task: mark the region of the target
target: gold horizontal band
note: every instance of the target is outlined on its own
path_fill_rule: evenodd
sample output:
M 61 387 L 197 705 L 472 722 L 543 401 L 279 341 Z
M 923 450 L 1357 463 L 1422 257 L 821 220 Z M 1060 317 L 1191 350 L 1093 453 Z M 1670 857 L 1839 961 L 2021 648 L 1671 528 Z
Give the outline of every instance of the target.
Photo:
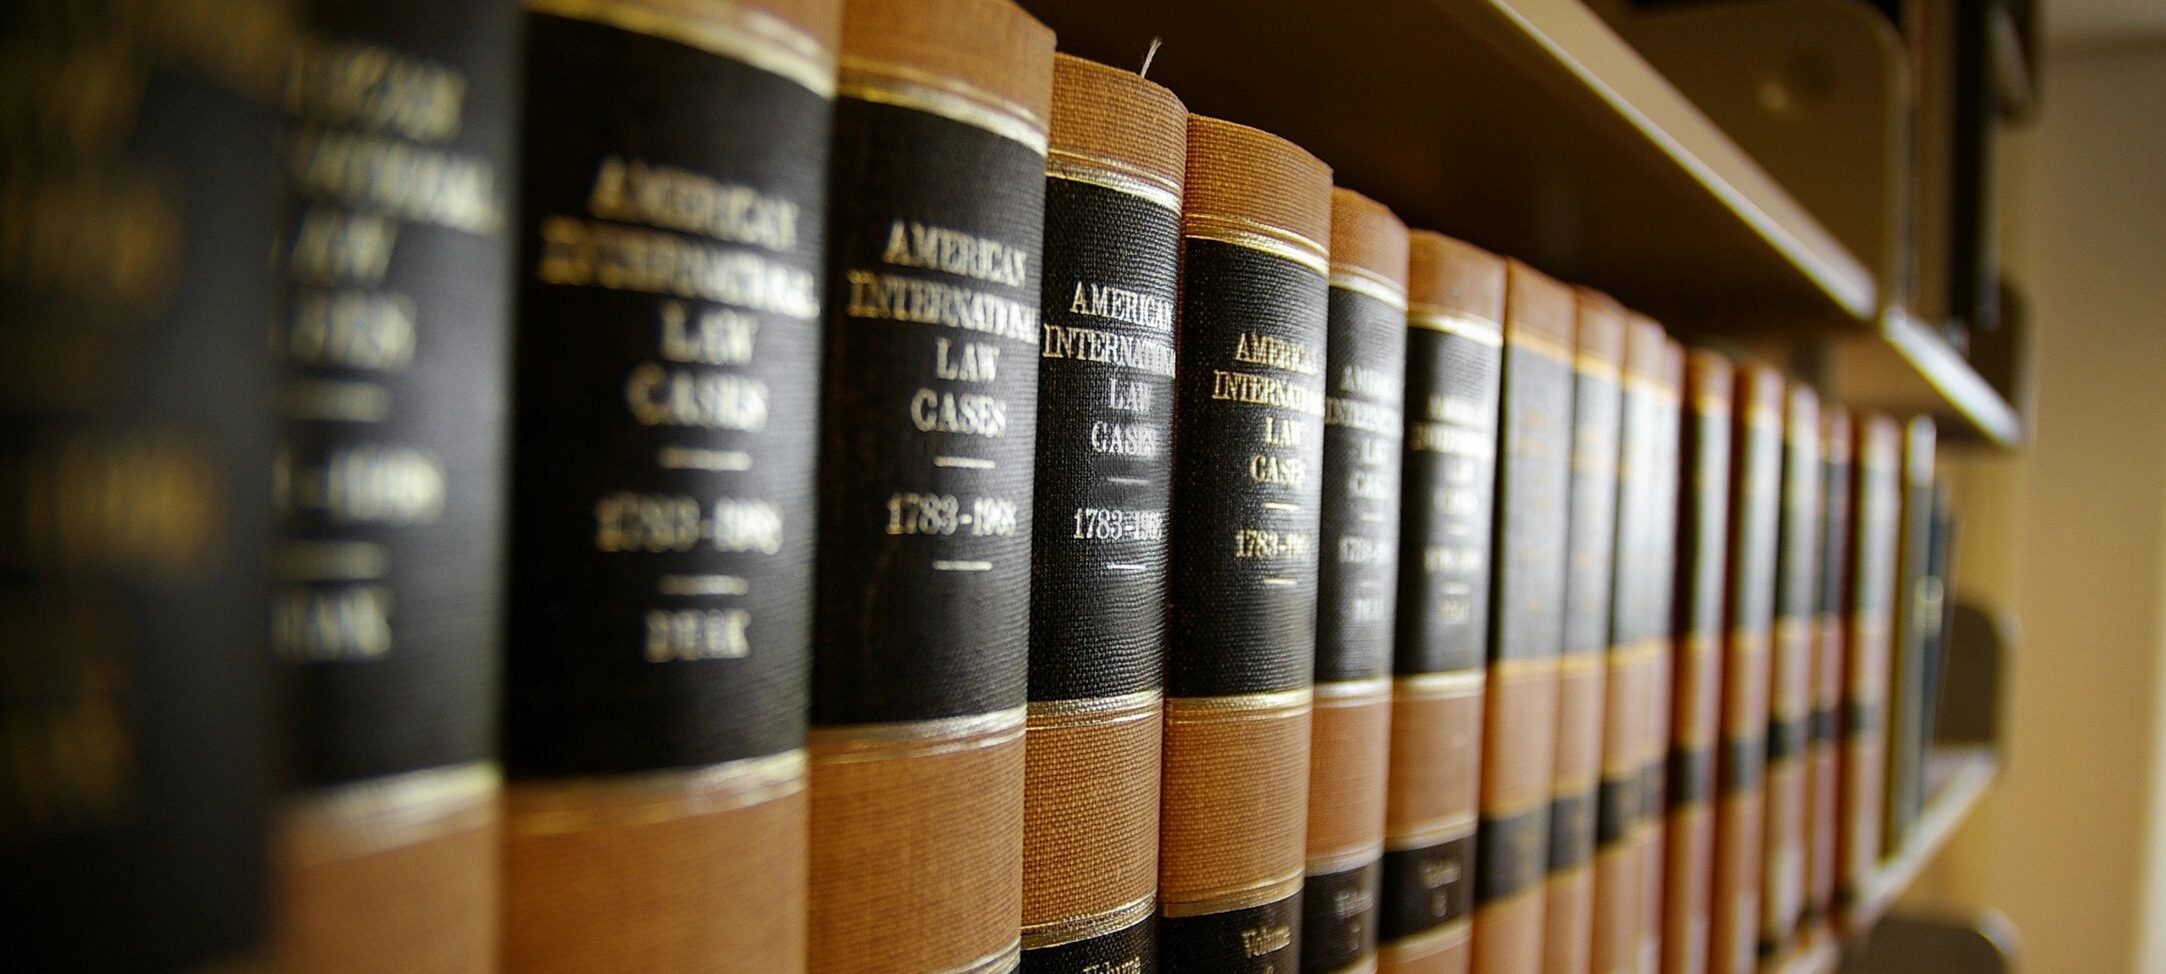
M 1380 952 L 1389 953 L 1395 961 L 1404 962 L 1419 959 L 1440 951 L 1463 945 L 1471 939 L 1471 917 L 1461 917 L 1424 931 L 1379 946 Z
M 1305 861 L 1305 872 L 1307 876 L 1327 875 L 1365 866 L 1379 860 L 1384 850 L 1383 842 L 1369 842 L 1348 848 L 1311 854 Z
M 1559 869 L 1553 869 L 1546 873 L 1545 884 L 1557 884 L 1582 879 L 1592 868 L 1592 862 L 1583 862 L 1571 866 Z
M 1593 772 L 1583 775 L 1574 775 L 1553 778 L 1551 794 L 1552 801 L 1560 799 L 1571 799 L 1594 794 L 1599 784 L 1599 772 Z
M 1388 700 L 1392 691 L 1393 681 L 1391 677 L 1377 677 L 1366 679 L 1318 682 L 1314 687 L 1313 694 L 1316 706 L 1355 706 Z
M 1053 722 L 1073 722 L 1073 718 L 1108 716 L 1128 716 L 1153 714 L 1161 709 L 1162 691 L 1153 689 L 1105 697 L 1034 701 L 1027 705 L 1028 722 L 1033 726 Z
M 1378 958 L 1372 954 L 1364 957 L 1352 964 L 1326 973 L 1329 974 L 1370 974 L 1377 970 Z
M 1513 659 L 1492 661 L 1488 667 L 1490 682 L 1495 682 L 1529 676 L 1546 676 L 1554 674 L 1560 666 L 1560 658 L 1553 656 L 1531 659 Z
M 1019 939 L 981 958 L 961 966 L 932 973 L 937 974 L 1007 974 L 1020 967 L 1022 946 Z
M 1460 814 L 1432 819 L 1387 835 L 1384 846 L 1387 851 L 1398 852 L 1425 848 L 1474 834 L 1477 828 L 1478 818 L 1472 814 Z
M 1246 886 L 1238 890 L 1204 899 L 1182 902 L 1162 901 L 1160 912 L 1162 916 L 1173 918 L 1201 916 L 1257 907 L 1277 902 L 1298 893 L 1305 880 L 1305 870 L 1296 870 L 1289 874 Z
M 1778 431 L 1784 426 L 1781 409 L 1768 405 L 1755 403 L 1748 406 L 1745 411 L 1745 425 L 1765 431 L 1769 430 Z
M 1410 305 L 1408 322 L 1410 327 L 1456 335 L 1493 347 L 1500 347 L 1503 342 L 1502 324 L 1464 311 L 1423 304 Z
M 514 780 L 505 791 L 507 830 L 522 836 L 550 835 L 637 824 L 649 824 L 748 808 L 802 791 L 806 783 L 806 753 L 801 749 L 776 754 L 687 769 L 562 779 Z
M 1700 415 L 1705 418 L 1726 419 L 1730 416 L 1730 398 L 1724 395 L 1703 394 L 1694 398 L 1694 409 Z
M 847 55 L 842 57 L 838 93 L 845 97 L 934 114 L 1015 141 L 1043 157 L 1048 153 L 1049 139 L 1045 121 L 1029 109 L 957 79 L 882 60 Z
M 1126 929 L 1148 918 L 1156 908 L 1156 894 L 1151 893 L 1109 910 L 1085 916 L 1068 918 L 1024 926 L 1020 945 L 1025 950 L 1035 950 L 1065 945 L 1102 936 Z
M 1565 344 L 1526 328 L 1514 328 L 1506 330 L 1505 339 L 1507 344 L 1525 350 L 1569 366 L 1576 357 L 1575 351 Z
M 1393 690 L 1395 696 L 1419 699 L 1450 699 L 1480 694 L 1486 686 L 1487 672 L 1478 668 L 1467 670 L 1403 675 L 1394 679 Z
M 1310 712 L 1313 701 L 1313 690 L 1306 687 L 1294 690 L 1218 697 L 1167 697 L 1164 704 L 1168 724 L 1219 723 L 1231 721 L 1283 717 Z
M 327 856 L 345 858 L 414 845 L 456 832 L 478 827 L 494 815 L 501 782 L 500 772 L 492 762 L 475 762 L 390 775 L 316 790 L 298 796 L 287 810 L 297 826 L 309 835 L 338 837 L 333 845 L 323 850 Z
M 1329 266 L 1329 282 L 1330 286 L 1366 296 L 1400 311 L 1405 311 L 1407 307 L 1407 297 L 1405 289 L 1396 282 L 1364 267 L 1334 261 Z
M 1580 375 L 1598 379 L 1605 379 L 1614 383 L 1620 381 L 1620 372 L 1618 364 L 1611 360 L 1583 353 L 1576 353 L 1573 357 L 1574 371 Z
M 1020 739 L 1025 730 L 1027 706 L 989 713 L 920 721 L 859 725 L 847 725 L 811 728 L 809 739 L 814 764 L 831 764 L 928 756 L 996 746 Z
M 833 52 L 794 25 L 765 12 L 731 3 L 702 3 L 699 16 L 688 16 L 677 4 L 652 2 L 648 0 L 526 0 L 526 8 L 531 12 L 591 22 L 692 47 L 780 76 L 828 100 L 836 93 L 836 63 Z
M 1552 796 L 1546 792 L 1525 799 L 1509 802 L 1484 802 L 1479 810 L 1481 818 L 1498 820 L 1512 818 L 1539 809 L 1547 809 L 1552 802 Z
M 1183 215 L 1183 233 L 1185 237 L 1210 240 L 1255 250 L 1297 263 L 1328 279 L 1330 272 L 1326 247 L 1296 232 L 1236 216 L 1191 212 Z
M 1160 180 L 1139 168 L 1130 166 L 1110 158 L 1056 146 L 1049 149 L 1047 159 L 1047 173 L 1049 177 L 1087 184 L 1129 195 L 1178 213 L 1182 202 L 1180 186 Z
M 1606 669 L 1609 661 L 1608 653 L 1598 649 L 1573 651 L 1562 654 L 1557 658 L 1557 668 L 1560 673 L 1577 673 L 1599 669 Z

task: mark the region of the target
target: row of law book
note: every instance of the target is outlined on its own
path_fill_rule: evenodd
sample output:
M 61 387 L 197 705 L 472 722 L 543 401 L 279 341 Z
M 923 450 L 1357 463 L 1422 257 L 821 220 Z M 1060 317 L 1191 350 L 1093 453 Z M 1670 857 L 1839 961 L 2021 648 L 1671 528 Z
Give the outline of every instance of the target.
M 1739 974 L 1830 919 L 1917 814 L 1947 522 L 1933 513 L 1931 424 L 1847 411 L 1773 371 L 1684 346 L 1608 297 L 1400 220 L 1290 141 L 1187 109 L 1142 76 L 1055 53 L 1055 34 L 1004 0 L 123 0 L 94 7 L 37 0 L 7 19 L 9 165 L 0 169 L 0 635 L 0 910 L 29 969 L 168 970 L 242 958 L 300 971 L 690 971 L 853 974 L 1402 972 Z

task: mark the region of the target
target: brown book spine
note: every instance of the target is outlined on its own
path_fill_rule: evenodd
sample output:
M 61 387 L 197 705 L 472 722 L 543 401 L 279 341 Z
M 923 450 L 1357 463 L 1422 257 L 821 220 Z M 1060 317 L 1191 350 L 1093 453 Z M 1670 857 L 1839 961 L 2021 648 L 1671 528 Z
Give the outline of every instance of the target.
M 1856 424 L 1851 567 L 1844 594 L 1845 662 L 1841 785 L 1842 825 L 1838 871 L 1838 899 L 1845 904 L 1854 899 L 1882 859 L 1889 674 L 1892 658 L 1894 600 L 1902 506 L 1901 427 L 1888 416 L 1865 415 Z
M 1725 557 L 1729 526 L 1734 369 L 1726 359 L 1714 352 L 1695 348 L 1687 356 L 1681 400 L 1676 588 L 1673 605 L 1673 649 L 1663 866 L 1662 927 L 1659 946 L 1662 974 L 1704 974 L 1708 971 L 1717 751 L 1722 730 L 1723 628 L 1727 582 Z
M 1638 841 L 1643 894 L 1639 905 L 1639 958 L 1635 969 L 1643 974 L 1653 974 L 1661 968 L 1665 914 L 1668 812 L 1670 805 L 1669 773 L 1674 717 L 1672 708 L 1679 628 L 1675 608 L 1680 590 L 1677 582 L 1681 540 L 1680 525 L 1686 358 L 1682 344 L 1672 340 L 1665 342 L 1661 374 L 1657 387 L 1658 425 L 1653 496 L 1649 618 L 1656 634 L 1651 646 L 1642 747 L 1641 810 Z
M 1818 560 L 1823 541 L 1820 525 L 1820 490 L 1826 475 L 1822 462 L 1819 400 L 1812 390 L 1800 385 L 1790 388 L 1785 405 L 1775 609 L 1766 744 L 1766 801 L 1759 954 L 1768 957 L 1788 946 L 1799 921 L 1805 897 L 1809 772 L 1808 736 L 1815 688 L 1813 662 L 1818 586 Z
M 1894 581 L 1893 640 L 1887 713 L 1887 794 L 1884 828 L 1888 847 L 1902 849 L 1924 806 L 1924 755 L 1931 739 L 1932 692 L 1928 657 L 1944 623 L 1945 597 L 1939 572 L 1943 553 L 1935 552 L 1937 531 L 1935 468 L 1936 428 L 1931 416 L 1914 416 L 1904 425 L 1902 453 L 1902 501 L 1896 577 Z
M 1409 282 L 1407 401 L 1410 405 L 1404 455 L 1400 590 L 1396 626 L 1378 968 L 1390 974 L 1463 974 L 1468 970 L 1484 693 L 1485 643 L 1488 613 L 1506 266 L 1502 258 L 1428 230 L 1412 233 Z
M 1575 296 L 1575 351 L 1563 630 L 1558 669 L 1557 728 L 1553 756 L 1542 970 L 1547 974 L 1587 974 L 1592 955 L 1595 856 L 1609 658 L 1622 407 L 1621 374 L 1627 333 L 1622 308 L 1605 295 L 1581 289 Z
M 1189 126 L 1177 396 L 1170 633 L 1167 656 L 1160 868 L 1160 967 L 1167 972 L 1292 972 L 1299 962 L 1316 621 L 1329 278 L 1330 169 L 1284 139 L 1234 123 L 1192 115 Z
M 820 435 L 818 578 L 811 697 L 807 969 L 828 974 L 1011 971 L 1020 963 L 1026 746 L 1045 197 L 1054 54 L 1052 32 L 1006 0 L 845 0 L 831 162 Z
M 1823 468 L 1819 528 L 1821 535 L 1812 666 L 1812 706 L 1808 736 L 1808 839 L 1806 892 L 1800 921 L 1809 928 L 1829 922 L 1835 900 L 1840 824 L 1840 723 L 1844 668 L 1844 624 L 1842 600 L 1849 567 L 1853 432 L 1849 412 L 1839 405 L 1826 404 L 1821 417 Z
M 1653 616 L 1656 591 L 1667 582 L 1655 571 L 1656 547 L 1669 543 L 1657 533 L 1656 494 L 1663 404 L 1661 383 L 1667 344 L 1661 327 L 1647 318 L 1629 315 L 1623 354 L 1612 558 L 1612 591 L 1609 612 L 1593 872 L 1593 898 L 1588 969 L 1598 974 L 1629 974 L 1637 969 L 1641 928 L 1643 817 L 1645 802 L 1641 795 L 1653 716 L 1650 684 L 1656 668 L 1657 636 L 1666 626 Z
M 383 230 L 382 263 L 327 274 L 312 262 L 281 262 L 287 285 L 278 349 L 293 398 L 313 398 L 360 381 L 384 396 L 382 412 L 312 411 L 288 417 L 278 472 L 282 570 L 273 583 L 273 651 L 292 667 L 301 784 L 281 825 L 278 870 L 282 964 L 301 971 L 469 971 L 497 966 L 499 770 L 494 746 L 504 561 L 505 438 L 511 279 L 507 224 L 516 115 L 517 6 L 491 2 L 312 2 L 303 5 L 310 37 L 296 51 L 287 107 L 300 239 L 333 227 Z M 349 151 L 385 151 L 430 161 L 382 181 L 344 181 L 326 161 Z M 386 202 L 428 196 L 446 172 L 471 181 L 456 206 L 419 211 Z M 309 552 L 380 552 L 381 567 L 354 573 L 307 563 Z M 382 116 L 355 107 L 372 103 L 378 86 L 433 95 Z
M 1187 113 L 1174 95 L 1132 73 L 1057 54 L 1047 169 L 1038 441 L 1036 465 L 1029 716 L 1027 721 L 1024 827 L 1023 969 L 1034 974 L 1079 974 L 1148 964 L 1155 953 L 1162 675 L 1169 540 L 1166 524 L 1171 485 L 1175 322 Z
M 1496 533 L 1482 775 L 1482 812 L 1478 835 L 1472 968 L 1478 974 L 1533 974 L 1540 968 L 1544 930 L 1544 897 L 1556 728 L 1558 658 L 1562 645 L 1570 478 L 1574 348 L 1573 291 L 1524 264 L 1509 264 L 1505 332 L 1505 369 L 1501 398 Z
M 1374 965 L 1384 837 L 1393 632 L 1397 587 L 1407 331 L 1408 230 L 1387 208 L 1352 191 L 1334 188 L 1332 198 L 1318 605 L 1302 932 L 1301 970 L 1322 974 Z
M 510 577 L 506 607 L 501 952 L 508 970 L 599 972 L 628 966 L 710 972 L 801 971 L 805 946 L 806 705 L 813 622 L 815 480 L 828 160 L 835 90 L 838 5 L 830 0 L 682 3 L 653 0 L 529 0 L 526 10 L 513 373 Z
M 1764 840 L 1766 739 L 1782 469 L 1784 378 L 1769 366 L 1744 368 L 1737 378 L 1728 555 L 1729 585 L 1724 619 L 1725 637 L 1715 813 L 1715 835 L 1708 953 L 1710 974 L 1750 974 L 1756 969 Z

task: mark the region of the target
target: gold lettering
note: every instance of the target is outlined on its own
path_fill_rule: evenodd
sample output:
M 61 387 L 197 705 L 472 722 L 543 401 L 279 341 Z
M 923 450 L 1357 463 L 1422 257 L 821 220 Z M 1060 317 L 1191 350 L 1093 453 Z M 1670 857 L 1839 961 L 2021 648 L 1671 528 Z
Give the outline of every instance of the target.
M 913 423 L 921 432 L 949 432 L 995 438 L 1005 435 L 1007 423 L 1006 403 L 998 399 L 981 394 L 958 393 L 921 388 L 913 396 L 909 407 Z
M 889 240 L 882 257 L 883 262 L 891 265 L 935 270 L 1019 288 L 1025 286 L 1028 252 L 1023 248 L 956 230 L 913 221 L 895 220 L 892 224 Z
M 1234 360 L 1251 365 L 1311 376 L 1318 374 L 1318 362 L 1321 357 L 1311 345 L 1244 331 L 1238 337 L 1233 356 Z
M 690 171 L 610 155 L 598 165 L 587 208 L 592 216 L 624 223 L 636 223 L 779 252 L 791 251 L 798 242 L 799 205 L 742 185 L 726 184 Z
M 686 426 L 753 431 L 763 430 L 768 417 L 769 387 L 757 379 L 712 370 L 683 368 L 673 369 L 652 362 L 636 366 L 626 378 L 624 396 L 632 416 L 644 426 Z
M 696 321 L 689 321 L 683 302 L 672 301 L 664 304 L 661 313 L 660 345 L 662 356 L 670 361 L 711 365 L 745 365 L 752 360 L 759 323 L 754 317 L 729 309 L 703 309 Z
M 952 355 L 953 346 L 947 338 L 935 338 L 935 373 L 939 378 L 950 381 L 989 383 L 997 378 L 999 348 L 990 344 L 967 342 L 962 344 L 959 355 Z

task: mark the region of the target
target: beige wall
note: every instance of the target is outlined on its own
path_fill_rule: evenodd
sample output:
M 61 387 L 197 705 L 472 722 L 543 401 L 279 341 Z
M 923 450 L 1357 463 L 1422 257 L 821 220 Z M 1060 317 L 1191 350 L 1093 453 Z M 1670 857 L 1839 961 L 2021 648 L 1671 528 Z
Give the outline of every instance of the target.
M 2010 675 L 2006 775 L 1984 812 L 1957 840 L 1922 893 L 2005 909 L 2022 934 L 2027 974 L 2166 974 L 2166 647 L 2166 335 L 2166 46 L 2056 54 L 2044 73 L 2046 109 L 2038 124 L 2014 140 L 2004 175 L 2007 266 L 2032 297 L 2037 407 L 2032 444 L 2019 458 L 1958 461 L 1959 498 L 1966 503 L 1960 586 L 2015 611 L 2022 631 Z

